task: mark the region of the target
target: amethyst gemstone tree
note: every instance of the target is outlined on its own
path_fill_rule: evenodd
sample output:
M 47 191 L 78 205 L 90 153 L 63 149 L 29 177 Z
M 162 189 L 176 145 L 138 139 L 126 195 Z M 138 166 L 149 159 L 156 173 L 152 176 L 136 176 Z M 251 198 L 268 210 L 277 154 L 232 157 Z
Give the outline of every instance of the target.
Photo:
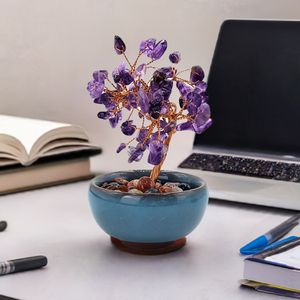
M 156 39 L 152 38 L 145 40 L 140 43 L 138 56 L 132 65 L 125 55 L 126 45 L 120 37 L 114 36 L 114 51 L 119 55 L 123 55 L 125 59 L 112 73 L 113 82 L 109 79 L 107 70 L 94 71 L 93 80 L 88 83 L 87 89 L 95 103 L 104 105 L 106 110 L 98 113 L 99 118 L 109 121 L 113 129 L 121 122 L 121 132 L 127 136 L 136 136 L 126 143 L 121 143 L 117 150 L 117 154 L 126 148 L 129 156 L 128 163 L 140 161 L 145 151 L 149 151 L 148 158 L 148 163 L 154 165 L 150 176 L 152 180 L 156 181 L 158 177 L 164 161 L 167 154 L 172 135 L 178 131 L 190 130 L 199 134 L 205 131 L 212 123 L 209 104 L 207 104 L 208 96 L 206 92 L 206 84 L 203 80 L 204 73 L 201 67 L 197 65 L 190 69 L 178 72 L 177 67 L 181 59 L 180 52 L 170 53 L 169 59 L 173 66 L 160 68 L 155 68 L 151 64 L 162 57 L 167 48 L 167 40 L 162 40 L 156 43 Z M 178 105 L 170 101 L 174 82 L 180 94 Z M 145 54 L 149 59 L 149 63 L 137 65 L 139 58 Z M 135 111 L 141 120 L 140 125 L 136 124 L 130 119 Z M 187 81 L 178 76 L 185 71 L 190 71 L 190 77 Z M 154 71 L 151 78 L 145 82 L 144 77 L 149 69 Z M 127 120 L 123 119 L 123 109 L 129 110 Z M 136 142 L 135 147 L 130 143 Z M 129 67 L 126 69 L 126 61 Z

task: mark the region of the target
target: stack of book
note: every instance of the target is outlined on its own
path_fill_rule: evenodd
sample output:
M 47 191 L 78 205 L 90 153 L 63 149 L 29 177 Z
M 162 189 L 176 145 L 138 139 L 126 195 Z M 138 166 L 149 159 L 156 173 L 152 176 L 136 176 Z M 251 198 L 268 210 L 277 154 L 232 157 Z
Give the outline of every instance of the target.
M 246 285 L 255 288 L 257 291 L 274 294 L 296 298 L 300 298 L 300 238 L 296 238 L 268 249 L 248 257 L 244 261 L 244 279 L 239 281 L 240 284 Z
M 90 170 L 90 157 L 101 153 L 101 148 L 97 145 L 91 142 L 86 132 L 79 126 L 64 123 L 10 116 L 0 115 L 0 195 L 15 192 L 42 187 L 76 181 L 94 177 Z

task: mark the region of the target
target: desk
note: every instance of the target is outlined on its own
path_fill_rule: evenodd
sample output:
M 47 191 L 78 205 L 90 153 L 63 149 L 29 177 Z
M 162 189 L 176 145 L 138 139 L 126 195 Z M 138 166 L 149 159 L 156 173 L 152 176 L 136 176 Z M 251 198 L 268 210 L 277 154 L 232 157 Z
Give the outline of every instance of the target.
M 239 248 L 283 221 L 295 213 L 294 211 L 214 200 L 210 200 L 202 222 L 187 238 L 187 245 L 177 252 L 156 256 L 139 256 L 123 252 L 115 248 L 111 243 L 108 235 L 101 230 L 93 219 L 89 206 L 87 196 L 88 181 L 81 182 L 8 195 L 0 196 L 0 220 L 6 220 L 8 224 L 7 230 L 0 232 L 0 261 L 36 255 L 46 255 L 49 263 L 45 268 L 19 273 L 0 276 L 0 294 L 24 300 L 108 300 L 138 300 L 229 299 L 264 299 L 288 299 L 281 297 L 259 293 L 250 288 L 240 286 L 237 281 L 242 278 L 244 256 L 239 254 Z

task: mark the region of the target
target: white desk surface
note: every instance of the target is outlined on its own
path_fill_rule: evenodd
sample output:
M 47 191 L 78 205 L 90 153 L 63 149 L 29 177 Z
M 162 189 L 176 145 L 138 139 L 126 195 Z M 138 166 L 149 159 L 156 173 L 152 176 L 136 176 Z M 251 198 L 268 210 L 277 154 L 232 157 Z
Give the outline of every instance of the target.
M 2 196 L 0 198 L 0 221 L 5 220 L 8 224 L 7 230 L 0 232 L 0 261 L 44 254 L 48 259 L 48 265 L 41 269 L 0 276 L 0 294 L 23 300 L 100 300 L 128 300 L 153 300 L 160 299 L 164 300 L 225 299 L 263 299 L 288 299 L 281 297 L 260 293 L 250 288 L 240 286 L 237 281 L 243 277 L 243 257 L 239 252 L 239 248 L 296 213 L 294 211 L 215 200 L 210 200 L 202 222 L 187 238 L 187 243 L 185 247 L 175 252 L 157 256 L 139 256 L 120 251 L 111 244 L 109 236 L 100 229 L 92 217 L 87 198 L 88 181 Z M 290 234 L 299 233 L 300 229 L 296 227 Z

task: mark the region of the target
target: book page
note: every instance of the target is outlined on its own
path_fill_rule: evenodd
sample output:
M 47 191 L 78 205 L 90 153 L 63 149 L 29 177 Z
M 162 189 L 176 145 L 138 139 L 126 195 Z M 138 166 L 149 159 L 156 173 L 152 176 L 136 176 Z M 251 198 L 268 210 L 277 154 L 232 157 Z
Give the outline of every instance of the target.
M 1 167 L 7 166 L 11 165 L 18 164 L 18 163 L 19 162 L 14 159 L 2 157 L 0 157 L 0 170 L 1 172 Z
M 264 259 L 267 261 L 283 264 L 296 268 L 300 269 L 300 246 L 298 246 L 284 252 L 267 257 Z
M 0 115 L 0 133 L 9 135 L 13 136 L 19 140 L 24 146 L 28 155 L 32 147 L 36 140 L 41 136 L 47 132 L 53 129 L 66 126 L 70 126 L 70 124 L 41 120 L 32 119 L 12 116 Z
M 52 141 L 43 146 L 40 150 L 38 154 L 40 156 L 45 156 L 50 153 L 57 153 L 70 152 L 65 149 L 67 149 L 78 149 L 99 149 L 101 148 L 97 145 L 92 143 L 85 140 L 77 139 L 73 138 L 73 139 L 64 138 L 66 139 L 61 139 Z

